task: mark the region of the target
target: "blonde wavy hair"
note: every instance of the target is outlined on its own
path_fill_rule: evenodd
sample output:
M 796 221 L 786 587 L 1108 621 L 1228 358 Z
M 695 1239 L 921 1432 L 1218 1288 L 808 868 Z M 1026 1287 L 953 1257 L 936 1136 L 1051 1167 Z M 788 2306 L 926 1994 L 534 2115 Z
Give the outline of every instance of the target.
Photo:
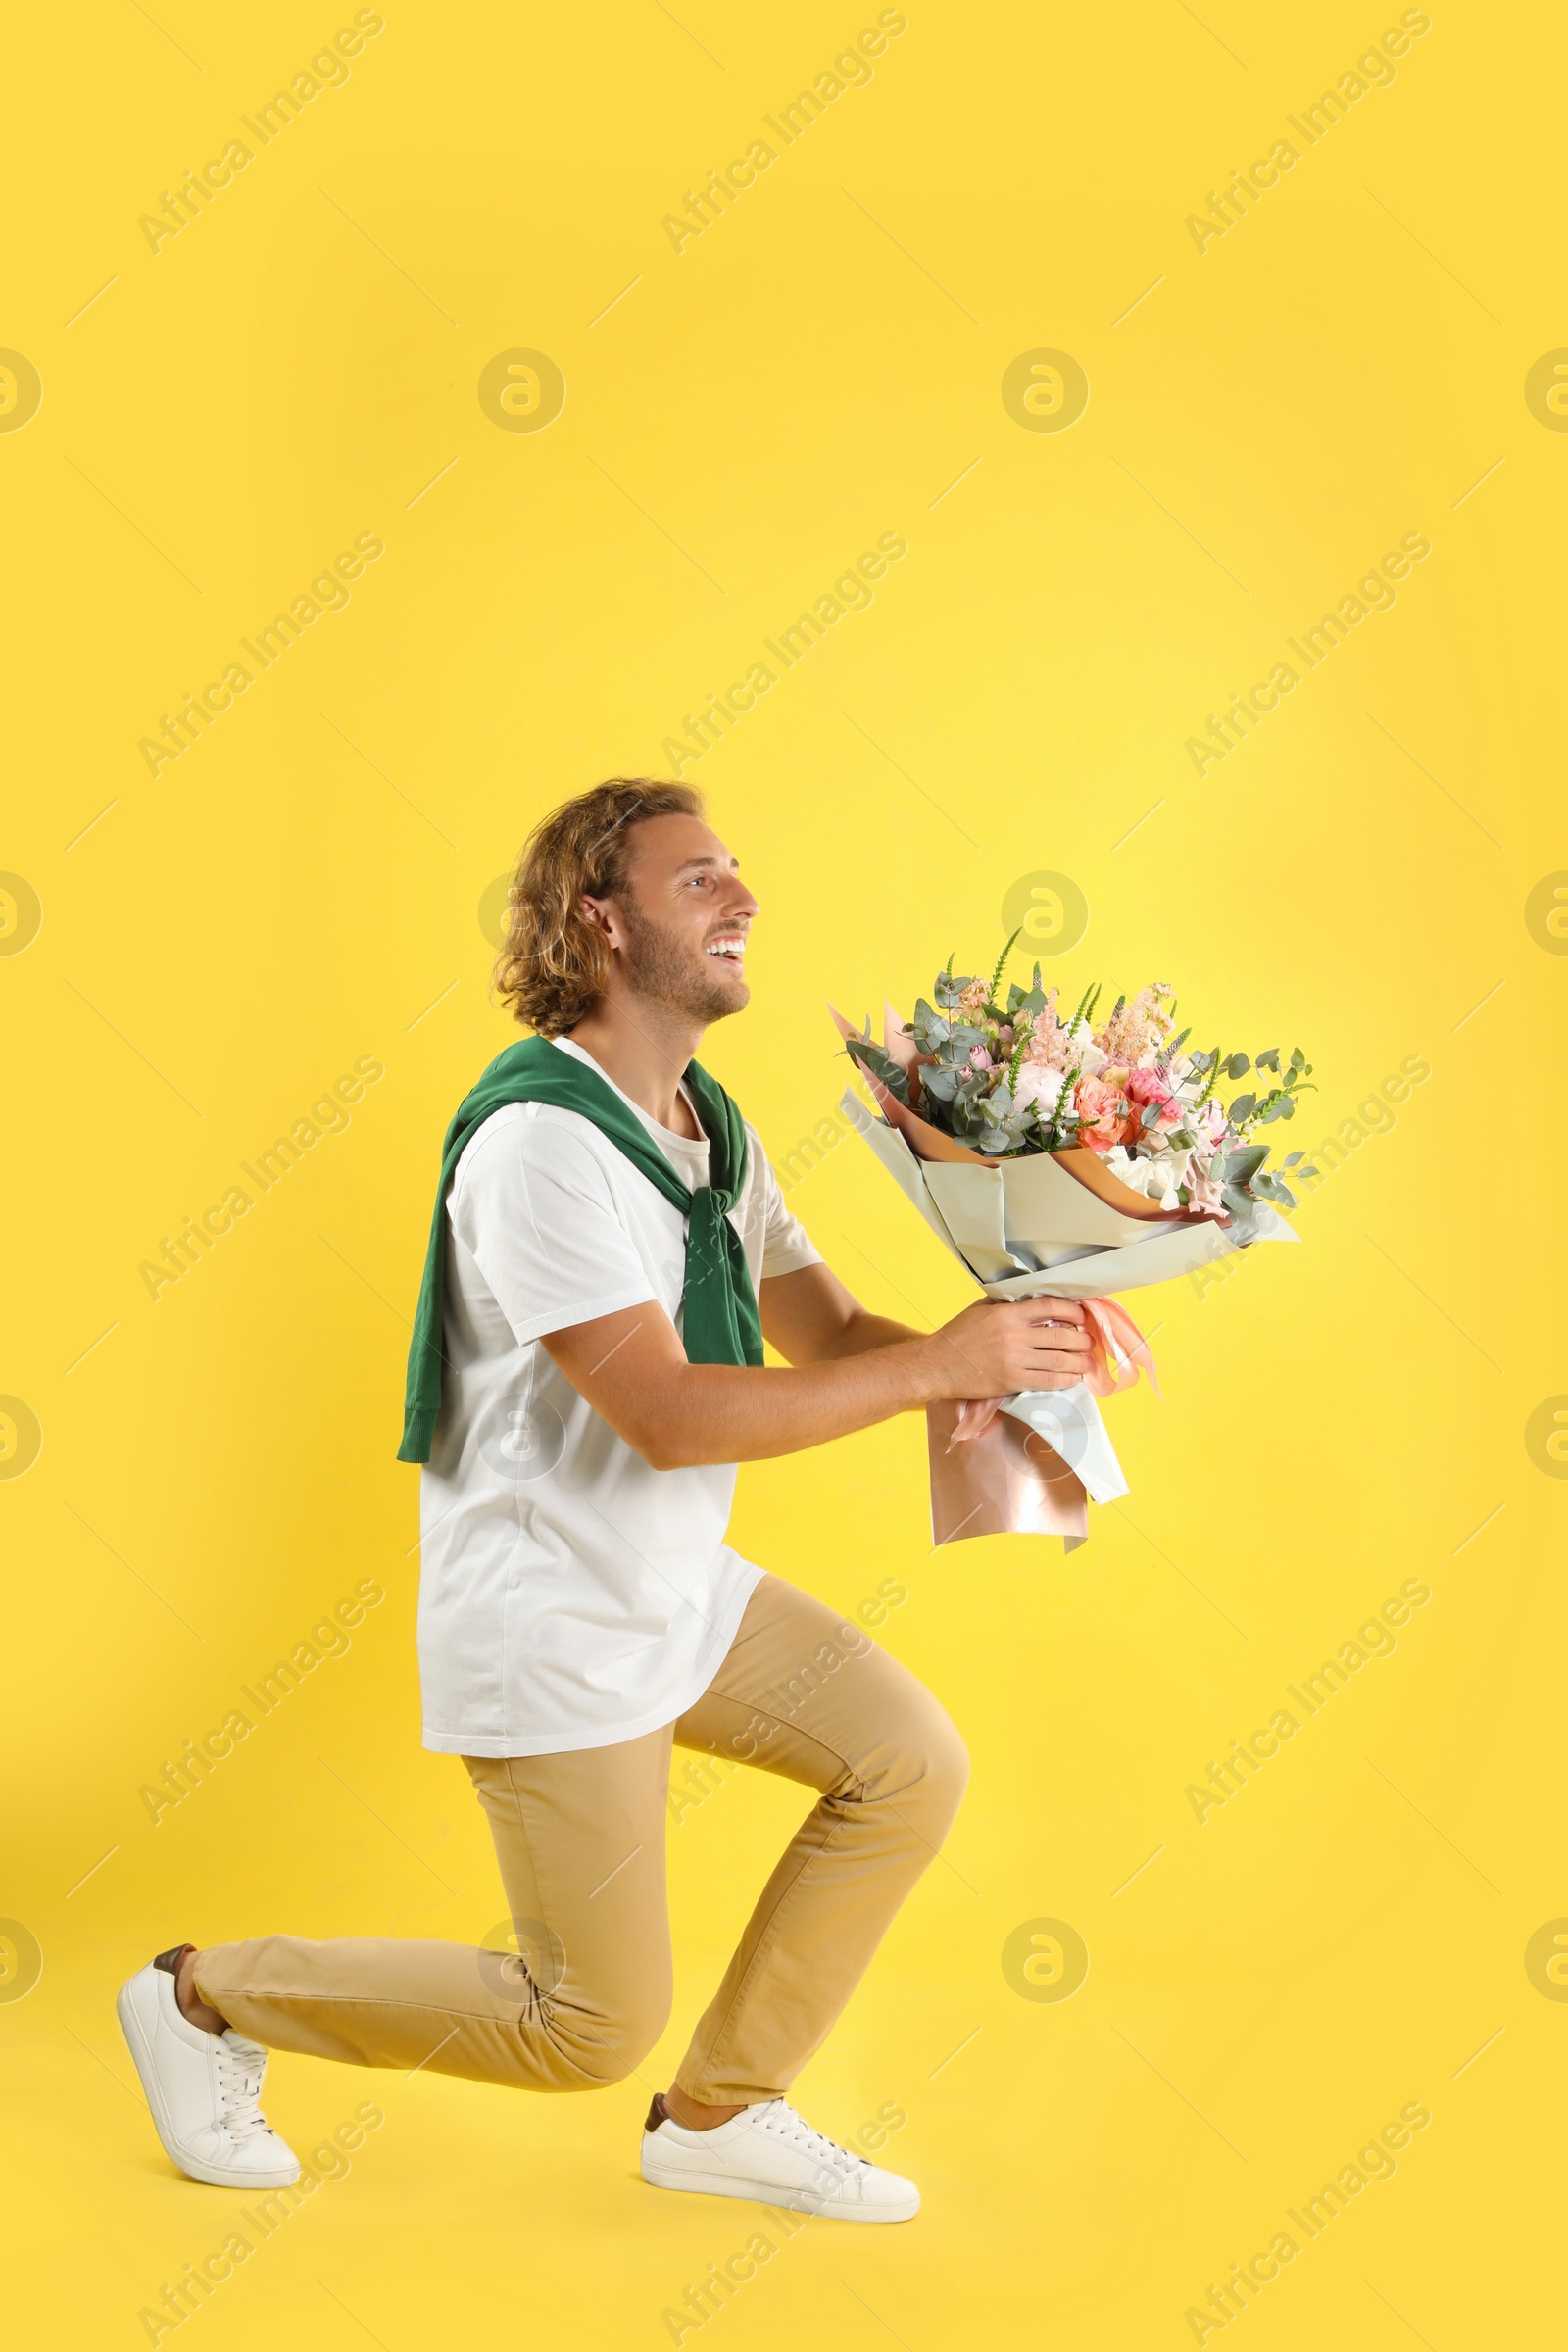
M 699 793 L 682 783 L 643 778 L 612 778 L 557 808 L 536 826 L 525 844 L 509 889 L 506 936 L 492 975 L 495 992 L 519 1023 L 550 1039 L 571 1030 L 605 989 L 612 954 L 605 935 L 582 918 L 581 899 L 614 897 L 624 886 L 632 856 L 634 826 L 644 818 L 675 813 L 700 816 L 705 806 Z

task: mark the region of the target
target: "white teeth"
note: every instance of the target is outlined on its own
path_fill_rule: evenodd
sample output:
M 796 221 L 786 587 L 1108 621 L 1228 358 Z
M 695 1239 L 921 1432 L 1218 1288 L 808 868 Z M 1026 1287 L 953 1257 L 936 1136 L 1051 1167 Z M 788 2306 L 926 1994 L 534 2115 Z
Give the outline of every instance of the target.
M 739 939 L 728 939 L 710 943 L 707 951 L 710 955 L 735 960 L 743 960 L 746 941 Z

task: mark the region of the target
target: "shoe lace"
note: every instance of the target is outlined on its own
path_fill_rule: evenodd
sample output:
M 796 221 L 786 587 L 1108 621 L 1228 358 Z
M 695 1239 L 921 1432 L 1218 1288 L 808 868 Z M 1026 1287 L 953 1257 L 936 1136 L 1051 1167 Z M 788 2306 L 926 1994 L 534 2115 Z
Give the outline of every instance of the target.
M 804 2118 L 784 2100 L 770 2103 L 759 2119 L 769 2132 L 803 2151 L 820 2168 L 840 2176 L 857 2169 L 869 2170 L 867 2161 L 845 2149 L 808 2124 Z
M 218 2057 L 219 2092 L 224 2126 L 235 2140 L 247 2139 L 270 2130 L 258 2104 L 266 2064 L 266 2052 L 260 2045 L 224 2036 L 220 2041 Z

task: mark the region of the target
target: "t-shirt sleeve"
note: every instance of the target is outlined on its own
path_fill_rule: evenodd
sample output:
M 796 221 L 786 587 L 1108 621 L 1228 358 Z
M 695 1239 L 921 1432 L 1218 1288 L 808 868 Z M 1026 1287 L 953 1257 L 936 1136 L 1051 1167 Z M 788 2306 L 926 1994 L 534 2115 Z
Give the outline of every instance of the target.
M 782 1275 L 821 1262 L 820 1256 L 801 1224 L 789 1210 L 773 1168 L 764 1158 L 762 1163 L 765 1177 L 764 1234 L 760 1278 L 765 1279 Z
M 580 1122 L 569 1114 L 550 1111 L 482 1127 L 461 1165 L 447 1208 L 451 1232 L 469 1253 L 520 1344 L 658 1298 L 655 1286 L 617 1207 L 607 1173 Z

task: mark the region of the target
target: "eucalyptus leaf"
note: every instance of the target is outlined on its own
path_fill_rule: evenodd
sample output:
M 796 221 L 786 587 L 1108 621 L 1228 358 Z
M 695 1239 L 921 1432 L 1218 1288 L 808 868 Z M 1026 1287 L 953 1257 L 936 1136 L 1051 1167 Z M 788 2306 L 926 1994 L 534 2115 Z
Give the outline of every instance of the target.
M 860 1038 L 847 1040 L 845 1050 L 850 1058 L 869 1072 L 886 1091 L 906 1107 L 908 1102 L 908 1073 L 886 1054 L 883 1049 Z

